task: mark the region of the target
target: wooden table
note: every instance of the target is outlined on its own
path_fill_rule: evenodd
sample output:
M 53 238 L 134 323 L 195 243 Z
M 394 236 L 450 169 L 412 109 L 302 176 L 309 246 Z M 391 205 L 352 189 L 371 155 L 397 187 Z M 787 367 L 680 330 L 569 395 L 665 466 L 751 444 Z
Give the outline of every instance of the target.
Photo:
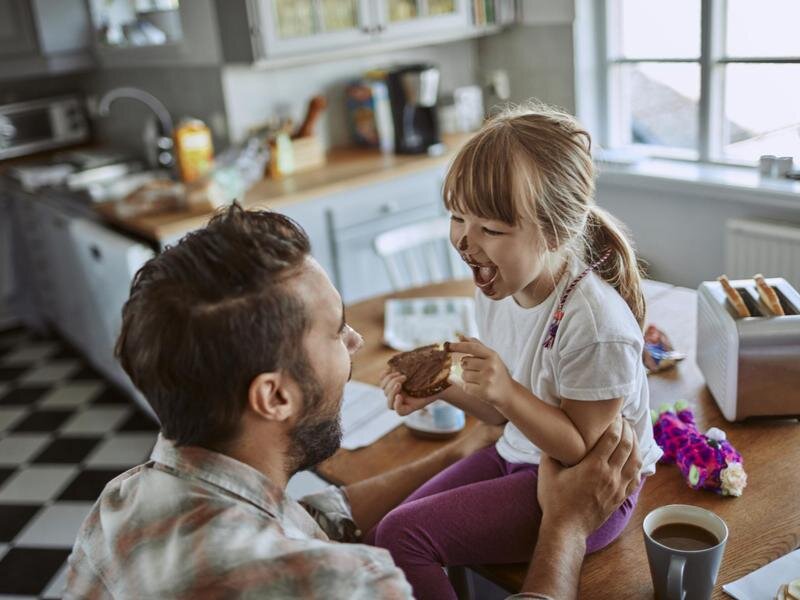
M 743 455 L 749 484 L 740 498 L 723 498 L 712 493 L 694 491 L 687 487 L 675 466 L 659 465 L 656 473 L 646 483 L 631 521 L 623 535 L 609 547 L 586 558 L 582 572 L 580 596 L 593 599 L 652 598 L 653 594 L 641 530 L 644 515 L 658 506 L 675 503 L 693 504 L 712 510 L 727 522 L 730 532 L 714 598 L 727 598 L 720 586 L 735 580 L 800 546 L 800 424 L 795 420 L 760 421 L 737 424 L 726 422 L 709 393 L 695 361 L 696 323 L 696 293 L 692 290 L 649 281 L 644 288 L 648 303 L 648 320 L 666 331 L 677 348 L 690 356 L 674 370 L 649 377 L 651 407 L 681 399 L 689 401 L 702 430 L 714 425 L 723 428 L 734 445 Z M 422 456 L 443 443 L 419 440 L 404 427 L 400 427 L 369 447 L 354 451 L 341 450 L 317 469 L 321 475 L 337 483 L 346 484 L 361 480 Z M 366 338 L 365 345 L 355 359 L 353 377 L 375 385 L 386 361 L 394 352 L 381 344 L 385 296 L 358 303 L 347 308 L 348 322 Z M 511 592 L 518 590 L 525 574 L 525 565 L 472 567 Z M 397 297 L 472 295 L 473 287 L 469 280 L 434 285 L 393 295 Z M 470 418 L 467 429 L 475 425 Z

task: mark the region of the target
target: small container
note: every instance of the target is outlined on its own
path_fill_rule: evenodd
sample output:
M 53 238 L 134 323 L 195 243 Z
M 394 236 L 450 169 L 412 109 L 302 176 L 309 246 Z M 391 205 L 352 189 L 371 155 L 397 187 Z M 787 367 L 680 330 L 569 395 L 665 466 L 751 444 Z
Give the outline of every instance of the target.
M 179 168 L 181 178 L 184 183 L 191 183 L 201 178 L 213 168 L 213 146 L 210 129 L 199 119 L 188 118 L 181 120 L 174 133 L 176 162 Z
M 781 157 L 778 157 L 775 162 L 775 176 L 781 178 L 786 178 L 791 171 L 792 173 L 794 164 L 793 161 L 793 157 L 789 156 L 785 156 Z
M 759 172 L 761 176 L 765 177 L 769 177 L 773 176 L 776 160 L 776 156 L 772 155 L 762 155 L 759 159 Z

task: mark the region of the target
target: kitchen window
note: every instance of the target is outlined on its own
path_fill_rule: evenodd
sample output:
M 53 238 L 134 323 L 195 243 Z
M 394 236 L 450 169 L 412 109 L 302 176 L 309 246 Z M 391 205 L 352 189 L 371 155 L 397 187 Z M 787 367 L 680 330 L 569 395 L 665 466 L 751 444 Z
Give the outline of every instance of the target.
M 604 0 L 597 11 L 600 55 L 606 57 L 600 80 L 600 108 L 606 124 L 601 135 L 606 148 L 631 148 L 651 156 L 737 164 L 756 164 L 760 155 L 797 156 L 800 149 L 800 37 L 796 30 L 800 17 L 800 2 L 795 0 Z

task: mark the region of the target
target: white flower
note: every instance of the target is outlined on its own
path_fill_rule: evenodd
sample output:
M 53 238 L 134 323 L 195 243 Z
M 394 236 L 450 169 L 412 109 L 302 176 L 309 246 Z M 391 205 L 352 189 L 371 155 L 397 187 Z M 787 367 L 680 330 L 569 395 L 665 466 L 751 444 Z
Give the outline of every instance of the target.
M 737 462 L 735 463 L 729 463 L 726 468 L 720 472 L 721 488 L 724 495 L 741 496 L 743 490 L 747 483 L 747 475 L 741 463 Z
M 720 429 L 715 427 L 711 427 L 706 431 L 705 436 L 710 439 L 720 442 L 726 440 L 726 435 L 724 431 Z

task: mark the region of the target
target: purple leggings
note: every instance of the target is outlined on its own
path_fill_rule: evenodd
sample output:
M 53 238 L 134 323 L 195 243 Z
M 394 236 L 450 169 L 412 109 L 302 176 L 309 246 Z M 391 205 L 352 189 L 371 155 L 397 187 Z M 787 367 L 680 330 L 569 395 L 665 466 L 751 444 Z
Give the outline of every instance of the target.
M 441 600 L 457 598 L 441 566 L 518 563 L 529 561 L 535 546 L 542 514 L 537 499 L 538 465 L 509 463 L 500 457 L 492 445 L 456 463 L 428 481 L 385 517 L 365 538 L 366 542 L 389 550 L 395 562 L 405 573 L 418 600 Z M 628 523 L 638 498 L 641 485 L 601 527 L 587 538 L 587 554 L 601 549 L 616 539 Z

